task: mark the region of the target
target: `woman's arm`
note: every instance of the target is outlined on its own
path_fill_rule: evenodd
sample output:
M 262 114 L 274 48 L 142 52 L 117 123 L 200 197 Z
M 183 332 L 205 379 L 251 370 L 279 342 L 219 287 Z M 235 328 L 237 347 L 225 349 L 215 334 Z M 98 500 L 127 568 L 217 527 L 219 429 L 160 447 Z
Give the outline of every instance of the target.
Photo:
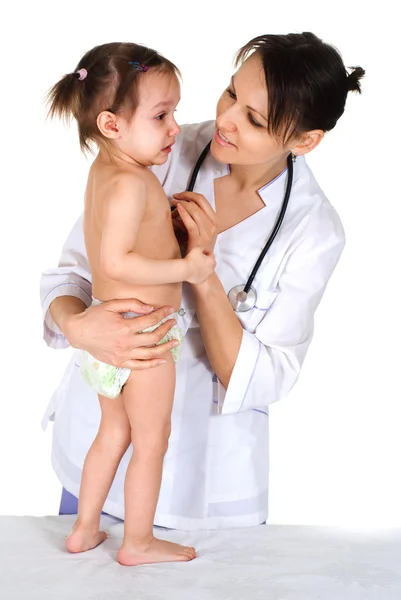
M 343 249 L 345 241 L 342 226 L 333 208 L 327 203 L 318 207 L 309 217 L 301 238 L 293 242 L 293 247 L 275 290 L 267 293 L 259 307 L 265 312 L 260 321 L 257 313 L 248 315 L 255 326 L 244 329 L 226 296 L 226 292 L 216 274 L 211 275 L 205 283 L 192 286 L 195 298 L 197 315 L 210 364 L 218 379 L 218 398 L 219 412 L 226 414 L 263 407 L 284 397 L 296 382 L 305 356 L 313 335 L 314 314 Z M 212 240 L 215 219 L 196 197 L 195 202 L 180 211 L 182 221 L 188 226 L 189 236 L 188 247 L 198 244 L 205 245 Z
M 213 273 L 206 281 L 192 286 L 196 307 L 197 318 L 202 331 L 202 335 L 209 361 L 213 370 L 224 387 L 228 386 L 241 345 L 243 330 L 242 326 L 231 306 L 224 289 L 217 275 Z M 182 244 L 186 247 L 188 241 L 188 251 L 197 246 L 213 251 L 218 230 L 217 215 L 203 195 L 191 192 L 184 192 L 179 194 L 174 194 L 173 204 L 177 207 L 173 214 L 173 223 L 175 228 L 177 239 L 181 239 Z
M 243 333 L 243 329 L 241 324 L 233 310 L 218 276 L 214 273 L 203 283 L 192 286 L 195 300 L 197 318 L 201 328 L 203 340 L 210 364 L 224 388 L 228 387 L 241 345 Z
M 60 296 L 53 300 L 49 307 L 50 314 L 54 322 L 72 346 L 74 346 L 72 332 L 70 334 L 68 326 L 72 317 L 79 315 L 85 311 L 87 307 L 85 303 L 78 298 L 71 296 Z
M 75 314 L 78 310 L 82 311 L 91 304 L 91 274 L 87 258 L 82 227 L 82 215 L 75 224 L 63 247 L 62 252 L 58 266 L 45 271 L 42 275 L 40 285 L 40 292 L 43 311 L 44 329 L 43 337 L 46 343 L 53 348 L 65 348 L 69 346 L 69 342 L 63 332 L 61 325 L 64 315 Z M 53 302 L 57 300 L 53 308 Z
M 262 408 L 285 397 L 296 383 L 309 346 L 313 336 L 315 312 L 322 298 L 328 282 L 339 259 L 345 243 L 342 227 L 338 220 L 323 221 L 311 218 L 303 234 L 302 240 L 293 251 L 277 284 L 276 290 L 268 294 L 261 306 L 264 310 L 264 316 L 258 325 L 250 331 L 244 329 L 240 347 L 227 386 L 216 370 L 218 381 L 218 406 L 220 414 L 228 414 L 255 408 Z M 228 335 L 221 330 L 213 345 L 213 357 L 221 352 Z M 203 294 L 201 301 L 205 307 L 207 299 Z M 208 329 L 208 322 L 204 320 L 203 327 Z M 216 365 L 221 368 L 220 363 L 216 361 Z

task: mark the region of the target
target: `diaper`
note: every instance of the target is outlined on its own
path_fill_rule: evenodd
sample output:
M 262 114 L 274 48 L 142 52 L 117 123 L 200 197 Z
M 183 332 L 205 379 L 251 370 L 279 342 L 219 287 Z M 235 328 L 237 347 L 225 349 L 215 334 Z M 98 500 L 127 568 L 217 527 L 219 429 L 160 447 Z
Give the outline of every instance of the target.
M 99 394 L 113 399 L 118 397 L 132 370 L 125 368 L 121 368 L 110 365 L 98 360 L 86 351 L 82 351 L 80 365 L 82 375 L 87 384 Z M 179 341 L 179 345 L 171 350 L 174 362 L 177 362 L 181 353 L 183 339 L 183 335 L 180 328 L 176 323 L 158 343 L 161 344 L 169 341 L 175 339 Z M 173 313 L 155 325 L 144 329 L 137 333 L 152 332 L 163 323 L 169 319 L 177 319 L 179 313 Z M 135 318 L 142 315 L 132 312 L 123 313 L 124 318 Z M 91 305 L 97 305 L 102 302 L 94 298 Z

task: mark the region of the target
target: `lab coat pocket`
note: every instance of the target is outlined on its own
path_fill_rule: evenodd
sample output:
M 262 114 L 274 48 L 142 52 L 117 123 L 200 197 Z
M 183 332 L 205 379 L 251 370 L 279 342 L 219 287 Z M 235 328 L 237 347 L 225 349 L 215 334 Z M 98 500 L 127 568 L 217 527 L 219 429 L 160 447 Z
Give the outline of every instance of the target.
M 229 415 L 211 417 L 208 444 L 208 471 L 209 475 L 208 488 L 208 501 L 213 503 L 242 500 L 260 495 L 268 486 L 269 452 L 269 419 L 267 411 L 261 411 L 251 410 Z
M 257 327 L 264 318 L 265 318 L 277 297 L 279 292 L 276 288 L 275 290 L 257 290 L 257 298 L 255 307 L 248 311 L 235 313 L 246 330 L 252 333 L 255 333 Z

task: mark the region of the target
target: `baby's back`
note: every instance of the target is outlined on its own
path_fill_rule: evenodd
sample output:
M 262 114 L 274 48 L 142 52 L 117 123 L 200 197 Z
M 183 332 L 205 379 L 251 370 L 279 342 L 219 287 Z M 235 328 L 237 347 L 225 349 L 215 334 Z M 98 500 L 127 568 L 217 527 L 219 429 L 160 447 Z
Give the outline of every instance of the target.
M 146 205 L 138 231 L 135 223 L 132 223 L 132 244 L 128 250 L 147 258 L 163 260 L 180 258 L 180 251 L 173 229 L 169 202 L 158 180 L 149 169 L 132 165 L 123 168 L 96 159 L 90 170 L 85 197 L 84 222 L 84 234 L 87 253 L 92 273 L 92 288 L 94 296 L 103 301 L 124 298 L 136 298 L 155 307 L 168 305 L 179 308 L 181 297 L 181 283 L 148 286 L 136 285 L 122 281 L 117 281 L 107 276 L 102 267 L 104 263 L 101 256 L 102 238 L 105 225 L 106 213 L 108 219 L 113 208 L 113 187 L 117 181 L 128 181 L 132 178 L 139 178 L 146 189 Z M 121 228 L 131 227 L 130 223 L 123 222 Z M 132 197 L 132 203 L 137 199 Z

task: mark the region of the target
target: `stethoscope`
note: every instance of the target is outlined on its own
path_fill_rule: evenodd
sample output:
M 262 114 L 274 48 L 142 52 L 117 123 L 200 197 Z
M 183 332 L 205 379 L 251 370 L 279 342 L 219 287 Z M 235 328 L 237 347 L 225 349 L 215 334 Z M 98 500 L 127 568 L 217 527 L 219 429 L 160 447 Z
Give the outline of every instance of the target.
M 256 290 L 252 286 L 253 281 L 264 258 L 279 231 L 285 215 L 291 193 L 293 178 L 293 159 L 291 154 L 287 157 L 288 175 L 285 193 L 280 212 L 273 230 L 257 260 L 245 285 L 241 284 L 234 287 L 228 292 L 228 297 L 233 308 L 237 312 L 246 312 L 252 309 L 256 306 L 257 298 Z M 187 191 L 192 192 L 195 185 L 198 173 L 210 149 L 211 142 L 209 142 L 200 155 L 193 170 L 187 189 Z

